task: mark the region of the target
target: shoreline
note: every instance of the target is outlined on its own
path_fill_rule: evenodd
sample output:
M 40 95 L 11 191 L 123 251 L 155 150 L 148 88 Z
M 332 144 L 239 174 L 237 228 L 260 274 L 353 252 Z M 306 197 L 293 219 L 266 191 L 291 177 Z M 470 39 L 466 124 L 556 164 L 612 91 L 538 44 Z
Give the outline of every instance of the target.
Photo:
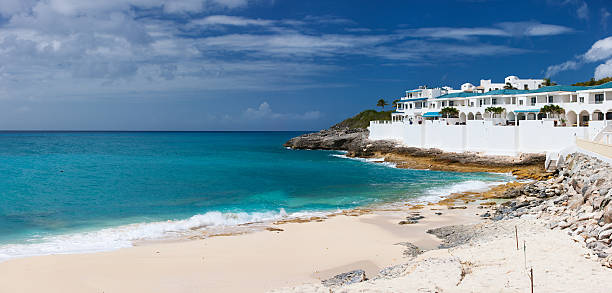
M 408 240 L 426 249 L 434 249 L 441 241 L 425 231 L 443 225 L 478 222 L 481 218 L 473 212 L 481 213 L 483 206 L 473 204 L 478 194 L 488 191 L 484 190 L 480 192 L 465 192 L 461 194 L 452 194 L 440 198 L 440 204 L 424 202 L 418 198 L 412 199 L 416 202 L 397 201 L 364 206 L 340 212 L 330 212 L 325 215 L 302 218 L 283 219 L 261 223 L 243 223 L 249 231 L 234 232 L 203 235 L 199 237 L 184 237 L 166 240 L 148 240 L 135 242 L 133 246 L 109 251 L 35 256 L 10 259 L 0 263 L 0 276 L 27 269 L 30 277 L 48 279 L 42 275 L 50 275 L 61 280 L 62 277 L 44 269 L 51 265 L 62 264 L 63 269 L 78 274 L 84 263 L 105 264 L 109 258 L 123 266 L 129 267 L 140 258 L 154 263 L 156 255 L 167 251 L 178 256 L 181 251 L 187 251 L 187 255 L 182 255 L 183 259 L 196 257 L 199 253 L 196 248 L 207 243 L 224 243 L 209 251 L 214 254 L 223 254 L 226 245 L 238 247 L 237 250 L 245 250 L 244 246 L 252 247 L 252 241 L 264 246 L 275 241 L 274 235 L 282 235 L 292 231 L 295 238 L 310 238 L 306 245 L 315 247 L 311 234 L 318 234 L 325 230 L 328 235 L 336 234 L 338 229 L 361 230 L 367 238 L 353 238 L 351 243 L 358 242 L 367 243 L 369 237 L 379 234 L 382 238 L 392 239 L 383 244 L 375 244 L 359 245 L 359 251 L 351 251 L 352 255 L 333 258 L 321 268 L 307 274 L 304 267 L 294 272 L 282 272 L 282 266 L 269 268 L 267 274 L 287 274 L 271 285 L 261 284 L 263 291 L 300 283 L 319 281 L 351 268 L 364 267 L 369 274 L 375 274 L 383 267 L 394 264 L 403 257 L 402 249 L 394 244 Z M 45 290 L 53 293 L 49 288 L 61 288 L 56 292 L 69 291 L 90 292 L 84 284 L 76 284 L 74 288 L 49 280 L 50 284 Z M 397 226 L 407 213 L 418 212 L 426 218 L 414 225 Z M 305 244 L 290 238 L 286 243 L 272 251 L 266 251 L 273 259 L 279 250 L 295 248 Z M 223 292 L 234 292 L 247 290 L 253 288 L 229 288 L 215 287 L 209 283 L 198 287 Z M 142 291 L 141 282 L 137 282 L 127 287 L 113 287 L 113 292 L 126 292 L 124 288 L 134 291 Z M 233 271 L 220 259 L 217 263 L 208 268 L 228 272 Z M 354 262 L 350 260 L 363 258 L 361 250 L 373 246 L 372 253 L 364 260 Z M 462 205 L 474 205 L 468 209 L 448 209 L 453 205 L 452 201 Z M 112 280 L 100 280 L 101 288 L 116 286 Z M 186 263 L 175 264 L 187 271 L 194 270 Z M 317 263 L 323 262 L 316 253 L 309 257 Z M 163 270 L 168 263 L 158 263 L 154 270 Z M 111 267 L 105 267 L 98 274 L 107 274 L 112 271 Z M 31 271 L 34 266 L 41 275 L 32 277 Z M 28 290 L 14 292 L 33 292 L 43 290 L 39 287 Z M 336 239 L 340 246 L 349 246 L 347 242 Z M 216 280 L 222 280 L 228 276 L 218 275 Z M 171 280 L 180 277 L 168 273 Z M 239 263 L 249 256 L 240 256 Z M 259 229 L 251 229 L 253 224 L 257 225 Z M 231 283 L 230 279 L 225 279 L 224 283 Z M 268 258 L 257 260 L 263 263 Z M 116 276 L 117 280 L 122 280 L 122 276 Z M 338 248 L 337 253 L 341 254 L 342 249 Z M 352 233 L 346 236 L 349 241 Z M 307 262 L 303 259 L 295 262 Z M 129 276 L 134 277 L 130 273 L 124 272 Z M 170 292 L 181 289 L 173 288 Z M 18 287 L 7 287 L 12 290 Z M 326 241 L 325 245 L 333 244 Z M 157 277 L 163 280 L 163 275 Z
M 408 241 L 426 249 L 433 249 L 441 242 L 432 235 L 425 233 L 429 229 L 456 223 L 477 223 L 480 217 L 472 213 L 477 209 L 449 209 L 444 206 L 431 205 L 426 208 L 413 209 L 409 207 L 393 210 L 368 210 L 361 213 L 350 213 L 329 217 L 323 221 L 294 222 L 290 221 L 271 225 L 274 229 L 257 231 L 245 234 L 221 236 L 195 240 L 163 242 L 148 242 L 132 247 L 106 252 L 36 256 L 9 260 L 0 264 L 0 274 L 10 282 L 0 284 L 0 291 L 15 292 L 133 292 L 137 291 L 160 292 L 200 292 L 204 290 L 219 292 L 229 292 L 250 291 L 261 292 L 287 286 L 319 281 L 351 269 L 364 268 L 369 275 L 374 275 L 382 268 L 402 262 L 404 248 L 396 243 Z M 418 223 L 410 225 L 397 225 L 408 214 L 416 211 L 426 217 Z M 83 282 L 72 277 L 87 272 L 89 281 Z M 29 284 L 24 284 L 20 276 L 39 281 Z M 186 283 L 198 289 L 191 290 L 181 286 Z M 235 278 L 241 280 L 240 284 L 232 284 Z M 161 284 L 178 281 L 174 286 Z M 196 275 L 208 276 L 202 279 Z
M 422 194 L 418 197 L 406 199 L 369 203 L 342 210 L 315 210 L 299 211 L 288 214 L 282 209 L 275 211 L 249 212 L 227 212 L 211 211 L 201 214 L 197 214 L 189 218 L 162 221 L 146 222 L 140 222 L 80 232 L 53 235 L 49 237 L 76 237 L 77 242 L 91 234 L 104 233 L 111 234 L 122 233 L 127 229 L 144 229 L 148 226 L 161 225 L 179 226 L 197 217 L 205 217 L 211 214 L 218 214 L 218 216 L 232 218 L 241 215 L 245 217 L 268 218 L 263 220 L 247 221 L 239 223 L 215 226 L 196 226 L 173 235 L 163 235 L 147 239 L 139 239 L 121 240 L 131 242 L 131 244 L 125 244 L 117 245 L 106 248 L 97 247 L 93 248 L 83 248 L 77 247 L 71 250 L 45 252 L 26 255 L 0 257 L 0 264 L 15 259 L 52 255 L 97 253 L 156 243 L 187 241 L 212 237 L 238 235 L 265 230 L 268 226 L 280 223 L 294 223 L 314 221 L 334 217 L 340 215 L 355 215 L 367 213 L 374 211 L 383 211 L 408 205 L 421 204 L 441 201 L 455 192 L 431 195 Z M 467 190 L 461 190 L 458 192 L 480 192 L 498 186 L 508 184 L 503 180 L 498 182 L 482 181 L 485 186 Z M 396 168 L 380 161 L 371 161 L 367 159 L 359 160 L 365 163 L 370 164 L 378 164 L 391 168 Z M 344 159 L 354 160 L 356 158 L 344 156 L 344 151 L 335 151 Z M 30 245 L 33 243 L 12 243 L 8 246 Z M 453 186 L 460 185 L 465 182 L 457 182 Z M 44 246 L 47 241 L 39 243 Z M 511 175 L 505 173 L 499 175 Z
M 539 184 L 559 180 L 552 178 L 546 181 L 513 182 L 496 186 L 479 192 L 454 193 L 436 203 L 421 202 L 389 204 L 385 209 L 361 207 L 322 217 L 280 220 L 269 224 L 261 223 L 262 229 L 248 233 L 226 233 L 211 237 L 165 241 L 146 241 L 134 246 L 106 252 L 36 256 L 9 260 L 0 264 L 0 273 L 8 282 L 0 283 L 0 291 L 17 292 L 197 292 L 207 291 L 222 292 L 333 292 L 335 287 L 326 287 L 320 283 L 339 274 L 361 269 L 370 281 L 339 287 L 343 292 L 375 290 L 385 285 L 389 292 L 417 290 L 407 284 L 455 286 L 464 283 L 485 290 L 498 289 L 481 278 L 491 279 L 491 271 L 478 272 L 479 266 L 468 265 L 469 279 L 462 278 L 454 285 L 434 270 L 441 265 L 441 272 L 464 274 L 465 264 L 477 264 L 482 261 L 495 262 L 495 266 L 504 266 L 499 257 L 508 257 L 511 252 L 498 248 L 497 238 L 512 239 L 507 231 L 514 222 L 530 228 L 524 231 L 530 242 L 541 241 L 533 250 L 546 256 L 538 260 L 538 266 L 554 266 L 548 249 L 553 242 L 570 255 L 573 269 L 597 271 L 597 276 L 611 276 L 610 271 L 591 259 L 585 259 L 587 247 L 569 245 L 575 240 L 563 232 L 544 227 L 545 220 L 539 219 L 544 200 L 533 200 L 526 205 L 519 198 Z M 450 230 L 459 240 L 457 248 L 439 249 L 448 242 L 443 233 L 430 232 L 458 226 L 468 229 Z M 561 291 L 554 283 L 561 278 L 567 278 L 564 273 L 552 270 L 556 275 L 541 287 Z M 524 288 L 513 279 L 507 279 L 514 292 L 521 292 Z M 408 273 L 410 267 L 428 273 L 415 279 L 418 274 Z M 515 276 L 518 271 L 516 263 L 512 262 L 510 275 Z M 550 195 L 547 187 L 541 187 L 546 196 L 563 196 L 554 192 Z M 467 260 L 456 261 L 456 254 L 466 253 Z M 427 267 L 433 260 L 439 263 L 433 267 Z M 424 250 L 422 255 L 415 254 L 415 246 L 417 251 Z M 540 235 L 551 238 L 535 240 Z M 579 284 L 578 288 L 585 286 L 577 281 L 571 285 Z M 474 228 L 479 236 L 472 236 Z

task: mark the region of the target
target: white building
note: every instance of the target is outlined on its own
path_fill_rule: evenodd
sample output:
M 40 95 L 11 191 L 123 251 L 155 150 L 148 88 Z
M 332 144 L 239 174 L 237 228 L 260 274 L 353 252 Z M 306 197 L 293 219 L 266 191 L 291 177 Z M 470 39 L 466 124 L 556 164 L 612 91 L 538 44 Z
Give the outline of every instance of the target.
M 508 84 L 512 85 L 512 87 L 517 89 L 524 90 L 533 90 L 542 87 L 546 80 L 540 79 L 521 79 L 516 76 L 509 76 L 505 78 L 504 83 L 492 83 L 490 79 L 488 80 L 481 80 L 478 88 L 485 92 L 504 89 L 504 87 Z
M 573 86 L 550 86 L 527 90 L 492 89 L 486 92 L 456 92 L 426 97 L 414 96 L 400 100 L 390 122 L 372 122 L 370 126 L 370 139 L 396 139 L 409 146 L 438 148 L 449 151 L 478 151 L 499 154 L 516 154 L 522 152 L 542 152 L 558 150 L 574 145 L 577 138 L 594 139 L 605 129 L 612 130 L 612 82 L 601 85 L 589 87 Z M 542 113 L 541 108 L 547 105 L 555 105 L 563 109 L 562 113 Z M 446 107 L 453 107 L 459 112 L 455 117 L 445 117 L 439 112 Z M 522 80 L 510 76 L 508 80 L 515 83 L 522 82 L 527 87 L 539 86 L 537 82 Z M 491 107 L 501 108 L 501 113 L 493 114 Z

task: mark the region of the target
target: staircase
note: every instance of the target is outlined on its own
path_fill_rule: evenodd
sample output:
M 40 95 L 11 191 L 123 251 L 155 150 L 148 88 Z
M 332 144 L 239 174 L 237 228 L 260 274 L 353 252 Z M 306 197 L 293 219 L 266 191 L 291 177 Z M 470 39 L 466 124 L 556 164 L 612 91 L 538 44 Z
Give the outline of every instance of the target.
M 596 142 L 611 144 L 612 144 L 612 125 L 608 125 L 603 129 L 594 137 L 593 141 Z

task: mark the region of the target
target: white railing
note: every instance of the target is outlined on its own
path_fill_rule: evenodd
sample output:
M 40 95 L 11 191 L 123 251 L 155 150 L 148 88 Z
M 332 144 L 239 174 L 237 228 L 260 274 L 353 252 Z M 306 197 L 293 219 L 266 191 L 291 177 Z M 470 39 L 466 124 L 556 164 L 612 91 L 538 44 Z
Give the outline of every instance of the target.
M 374 120 L 370 121 L 370 124 L 392 124 L 392 121 L 390 120 Z

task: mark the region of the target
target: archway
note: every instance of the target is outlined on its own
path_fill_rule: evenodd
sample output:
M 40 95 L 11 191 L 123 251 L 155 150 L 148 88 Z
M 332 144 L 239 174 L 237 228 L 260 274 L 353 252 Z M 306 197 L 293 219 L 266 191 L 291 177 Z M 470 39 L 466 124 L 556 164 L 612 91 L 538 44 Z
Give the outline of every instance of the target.
M 534 113 L 528 113 L 527 116 L 527 120 L 536 120 L 536 114 Z
M 469 112 L 467 116 L 467 119 L 470 120 L 474 120 L 475 118 L 474 114 L 470 112 Z
M 484 112 L 483 118 L 484 117 L 486 119 L 492 118 L 492 116 L 490 112 Z
M 477 112 L 475 116 L 475 120 L 483 120 L 483 117 L 481 113 L 479 112 Z
M 506 115 L 508 116 L 506 117 L 508 121 L 515 121 L 516 119 L 516 114 L 515 116 L 514 112 L 510 112 Z
M 566 113 L 567 125 L 568 126 L 577 126 L 577 115 L 574 111 L 570 111 Z
M 593 121 L 597 121 L 604 120 L 604 113 L 599 110 L 595 110 L 592 115 L 592 119 Z
M 459 116 L 459 122 L 461 123 L 465 123 L 467 119 L 466 114 L 463 112 L 461 112 Z
M 585 110 L 581 111 L 578 118 L 579 118 L 579 126 L 588 126 L 589 117 L 590 117 L 589 113 Z

